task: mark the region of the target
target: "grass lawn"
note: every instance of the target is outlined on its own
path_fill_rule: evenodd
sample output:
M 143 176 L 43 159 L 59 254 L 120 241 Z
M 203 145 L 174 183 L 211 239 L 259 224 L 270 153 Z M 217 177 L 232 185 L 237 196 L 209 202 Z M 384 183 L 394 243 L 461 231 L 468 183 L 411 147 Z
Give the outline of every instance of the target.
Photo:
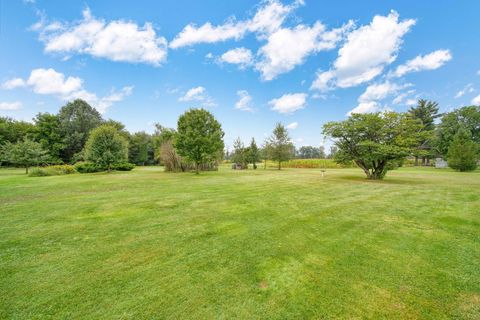
M 26 177 L 21 170 L 0 169 L 0 319 L 185 319 L 240 318 L 244 319 L 367 318 L 378 319 L 480 319 L 480 172 L 464 173 L 426 168 L 404 168 L 389 173 L 384 181 L 366 181 L 360 169 L 329 169 L 322 180 L 319 169 L 303 169 L 234 171 L 227 168 L 199 175 L 163 173 L 159 167 L 148 167 L 126 172 L 44 177 Z

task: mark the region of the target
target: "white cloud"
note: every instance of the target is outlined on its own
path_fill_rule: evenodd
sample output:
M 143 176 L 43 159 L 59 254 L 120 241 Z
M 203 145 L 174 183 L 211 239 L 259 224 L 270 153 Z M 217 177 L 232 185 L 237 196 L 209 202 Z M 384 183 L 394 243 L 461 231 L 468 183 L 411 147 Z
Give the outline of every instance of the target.
M 363 102 L 359 103 L 357 107 L 348 112 L 347 115 L 350 115 L 354 113 L 370 113 L 377 112 L 380 110 L 380 106 L 378 102 L 374 101 L 370 101 L 366 102 Z
M 40 68 L 32 70 L 31 74 L 26 82 L 32 89 L 35 93 L 40 94 L 47 94 L 60 95 L 64 96 L 69 95 L 74 92 L 80 91 L 83 85 L 83 80 L 77 77 L 69 77 L 65 79 L 65 76 L 51 68 L 45 69 Z
M 112 90 L 110 94 L 103 97 L 99 97 L 94 93 L 87 91 L 83 86 L 83 79 L 76 77 L 65 77 L 65 75 L 51 68 L 47 69 L 40 68 L 32 70 L 28 79 L 24 80 L 20 78 L 15 78 L 5 82 L 9 84 L 15 83 L 22 84 L 22 86 L 28 86 L 34 93 L 44 95 L 53 95 L 65 101 L 77 99 L 83 99 L 97 109 L 101 113 L 105 113 L 109 107 L 113 105 L 116 102 L 122 101 L 125 97 L 131 95 L 133 88 L 132 86 L 125 87 L 119 91 Z M 17 86 L 10 86 L 11 90 Z
M 216 26 L 209 22 L 198 27 L 194 24 L 188 24 L 170 43 L 170 47 L 175 49 L 202 43 L 215 43 L 233 39 L 238 40 L 244 37 L 247 32 L 257 32 L 259 37 L 263 37 L 267 34 L 271 33 L 278 29 L 290 12 L 297 8 L 298 6 L 303 4 L 303 1 L 296 1 L 291 5 L 284 5 L 276 0 L 270 0 L 263 3 L 256 12 L 253 18 L 241 21 L 236 21 L 235 18 L 231 18 L 221 25 Z
M 336 87 L 345 88 L 355 86 L 371 80 L 383 72 L 385 66 L 391 64 L 397 58 L 397 53 L 401 46 L 403 37 L 415 23 L 415 20 L 410 19 L 399 21 L 399 16 L 397 12 L 393 11 L 387 16 L 375 16 L 370 24 L 361 27 L 348 34 L 345 44 L 339 49 L 338 56 L 331 70 L 317 73 L 317 77 L 311 87 L 312 89 L 325 90 L 332 89 Z
M 306 103 L 307 94 L 303 93 L 296 93 L 292 94 L 285 94 L 278 98 L 271 100 L 267 103 L 273 107 L 271 109 L 280 113 L 290 114 L 296 111 L 304 108 Z
M 381 110 L 381 106 L 379 102 L 392 95 L 397 93 L 398 91 L 407 87 L 411 86 L 411 84 L 400 85 L 387 81 L 383 83 L 372 84 L 368 86 L 365 91 L 358 99 L 359 103 L 357 107 L 352 110 L 348 112 L 348 115 L 355 113 L 365 113 L 376 112 Z
M 471 103 L 474 105 L 480 105 L 480 95 L 476 96 L 476 97 L 472 99 Z
M 410 95 L 416 92 L 414 91 L 416 90 L 410 90 L 406 92 L 404 92 L 402 93 L 397 95 L 392 101 L 393 104 L 402 104 L 403 101 Z
M 184 101 L 182 102 L 189 101 L 199 101 L 204 100 L 205 96 L 204 97 L 205 89 L 205 88 L 201 86 L 200 86 L 189 89 L 185 94 L 185 95 L 179 98 L 179 101 Z
M 417 100 L 415 99 L 409 99 L 404 103 L 408 106 L 413 106 L 417 104 Z
M 359 98 L 359 102 L 363 102 L 381 100 L 385 99 L 388 96 L 395 93 L 406 86 L 401 86 L 388 81 L 378 84 L 373 84 L 368 86 L 363 94 Z
M 14 78 L 6 81 L 2 84 L 2 88 L 5 89 L 9 90 L 20 87 L 24 87 L 26 84 L 23 79 L 19 78 Z
M 87 54 L 96 57 L 109 59 L 114 61 L 118 61 L 138 63 L 145 63 L 157 66 L 166 60 L 167 54 L 167 40 L 163 37 L 157 36 L 155 31 L 151 23 L 146 23 L 142 27 L 133 22 L 129 21 L 117 20 L 109 22 L 93 17 L 88 8 L 83 11 L 83 19 L 73 23 L 63 24 L 55 22 L 46 25 L 44 20 L 31 27 L 40 33 L 40 40 L 45 43 L 45 52 L 66 54 L 67 59 L 69 54 Z
M 237 101 L 235 105 L 235 109 L 237 109 L 243 111 L 253 112 L 253 109 L 251 105 L 252 98 L 246 90 L 240 90 L 236 92 L 239 97 L 239 100 Z
M 189 89 L 182 97 L 178 98 L 180 102 L 189 102 L 193 101 L 200 102 L 201 105 L 205 107 L 211 107 L 216 105 L 216 104 L 207 93 L 205 88 L 201 86 L 200 86 Z
M 239 47 L 241 48 L 236 48 L 228 51 L 223 54 L 219 57 L 219 61 L 222 62 L 239 65 L 240 68 L 244 68 L 252 63 L 253 58 L 252 53 L 250 50 L 243 47 Z
M 408 73 L 412 72 L 416 72 L 424 70 L 433 70 L 441 67 L 447 62 L 453 58 L 449 50 L 438 50 L 423 56 L 420 55 L 402 65 L 398 66 L 392 76 L 401 77 Z
M 353 26 L 353 22 L 348 23 L 342 27 L 328 31 L 326 31 L 326 27 L 318 21 L 311 27 L 301 24 L 292 29 L 288 28 L 281 28 L 269 35 L 267 39 L 267 43 L 259 49 L 260 60 L 256 65 L 256 69 L 260 71 L 264 80 L 271 80 L 275 78 L 280 74 L 291 71 L 296 66 L 303 63 L 308 55 L 324 50 L 329 50 L 335 48 L 336 44 L 343 38 L 344 33 Z
M 22 103 L 18 101 L 14 102 L 0 102 L 0 110 L 9 110 L 9 111 L 13 110 L 17 110 L 22 108 Z
M 459 98 L 465 95 L 465 94 L 474 92 L 475 90 L 472 83 L 470 83 L 466 85 L 462 90 L 458 91 L 454 98 Z
M 285 127 L 288 129 L 293 130 L 297 128 L 298 126 L 298 122 L 293 122 L 289 124 Z

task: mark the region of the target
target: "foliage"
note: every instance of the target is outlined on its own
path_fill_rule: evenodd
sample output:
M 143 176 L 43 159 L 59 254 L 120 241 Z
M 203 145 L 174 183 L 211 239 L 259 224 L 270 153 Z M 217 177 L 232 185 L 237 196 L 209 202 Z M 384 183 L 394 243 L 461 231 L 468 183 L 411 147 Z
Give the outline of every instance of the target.
M 129 161 L 138 165 L 142 165 L 153 164 L 153 159 L 154 153 L 151 135 L 144 132 L 137 132 L 130 136 L 129 143 Z
M 89 136 L 90 131 L 99 126 L 103 121 L 100 113 L 86 102 L 80 99 L 77 99 L 72 102 L 69 102 L 60 109 L 58 116 L 65 146 L 61 153 L 62 159 L 66 162 L 70 162 L 76 153 L 81 152 Z
M 247 159 L 247 161 L 253 165 L 253 169 L 257 169 L 257 162 L 261 161 L 260 160 L 261 154 L 260 156 L 260 151 L 256 143 L 254 138 L 252 138 L 250 145 L 248 148 Z
M 134 169 L 135 168 L 135 164 L 130 163 L 126 162 L 119 162 L 121 163 L 117 163 L 113 164 L 111 169 L 113 170 L 120 171 L 130 171 Z
M 353 161 L 361 168 L 363 169 L 368 179 L 383 179 L 389 168 L 393 167 L 392 161 L 397 161 L 402 159 L 409 155 L 423 137 L 421 133 L 422 124 L 406 115 L 393 112 L 386 112 L 384 113 L 362 114 L 352 114 L 347 120 L 338 122 L 330 122 L 324 125 L 323 130 L 324 134 L 335 139 L 335 145 L 339 148 L 334 160 L 340 163 L 349 163 Z
M 288 132 L 284 125 L 278 122 L 275 127 L 271 136 L 267 139 L 266 144 L 266 149 L 268 153 L 270 159 L 278 163 L 278 170 L 282 169 L 281 168 L 281 163 L 290 159 L 293 155 L 294 151 L 294 147 L 288 134 Z
M 424 138 L 419 141 L 419 145 L 413 150 L 413 154 L 415 157 L 415 164 L 418 165 L 418 158 L 422 156 L 422 164 L 425 165 L 427 161 L 435 155 L 432 149 L 432 141 L 434 137 L 435 124 L 434 123 L 435 119 L 439 117 L 438 111 L 439 111 L 438 103 L 436 102 L 420 99 L 417 106 L 411 107 L 408 111 L 408 115 L 413 119 L 418 119 L 422 124 L 421 130 L 424 134 Z
M 76 171 L 80 173 L 92 173 L 104 171 L 106 170 L 106 168 L 100 165 L 93 163 L 89 162 L 85 162 L 81 161 L 83 162 L 76 162 L 74 166 Z
M 165 171 L 172 172 L 183 172 L 188 171 L 194 169 L 194 165 L 188 162 L 180 156 L 178 154 L 175 149 L 173 144 L 173 140 L 167 140 L 161 145 L 160 150 L 160 154 L 159 154 L 161 162 L 165 166 Z
M 76 172 L 75 167 L 71 165 L 65 165 L 67 164 L 63 165 L 57 165 L 42 167 L 33 168 L 29 174 L 29 176 L 36 177 L 61 175 L 72 174 Z
M 475 143 L 472 139 L 470 131 L 463 128 L 460 128 L 457 132 L 453 138 L 452 142 L 449 147 L 447 156 L 448 164 L 451 168 L 462 172 L 467 171 L 474 171 L 477 167 L 477 162 L 479 159 L 479 144 Z
M 292 159 L 285 162 L 281 165 L 285 168 L 316 168 L 325 169 L 346 168 L 350 168 L 355 166 L 354 162 L 346 163 L 337 163 L 331 159 Z
M 452 142 L 454 137 L 459 130 L 463 128 L 469 131 L 474 142 L 480 145 L 480 106 L 466 106 L 443 115 L 437 129 L 436 142 L 436 146 L 437 150 L 441 155 L 446 156 L 448 152 L 449 147 Z
M 19 121 L 6 117 L 0 117 L 0 146 L 8 142 L 13 143 L 20 142 L 18 141 L 23 141 L 26 137 L 30 137 L 34 134 L 35 130 L 35 126 L 32 124 L 25 121 Z
M 60 159 L 60 154 L 62 150 L 65 146 L 60 125 L 60 121 L 58 116 L 53 114 L 45 113 L 38 113 L 34 120 L 36 130 L 35 131 L 35 140 L 41 144 L 44 149 L 48 151 L 48 152 L 51 157 L 51 162 L 58 162 Z
M 211 113 L 203 109 L 190 109 L 179 117 L 177 125 L 177 132 L 174 144 L 175 148 L 179 155 L 194 163 L 196 168 L 196 173 L 199 174 L 200 164 L 211 163 L 221 158 L 221 153 L 223 152 L 224 144 L 223 139 L 224 133 L 219 122 L 215 119 Z
M 105 167 L 109 171 L 111 170 L 113 165 L 120 163 L 127 162 L 128 158 L 128 142 L 118 131 L 115 127 L 107 125 L 102 125 L 92 130 L 92 131 L 88 140 L 85 146 L 85 158 L 90 161 L 100 166 Z
M 234 141 L 233 146 L 234 149 L 231 155 L 231 162 L 236 163 L 236 164 L 241 166 L 243 170 L 248 168 L 248 155 L 249 151 L 248 148 L 245 148 L 243 143 L 239 137 Z
M 24 138 L 24 140 L 19 142 L 15 143 L 8 142 L 3 145 L 0 154 L 2 159 L 0 160 L 7 162 L 16 166 L 24 167 L 27 174 L 30 166 L 37 165 L 44 163 L 49 157 L 46 151 L 42 148 L 41 144 L 33 141 L 28 138 Z
M 298 149 L 296 156 L 299 159 L 322 159 L 326 158 L 326 156 L 323 145 L 319 147 L 307 146 L 303 146 Z

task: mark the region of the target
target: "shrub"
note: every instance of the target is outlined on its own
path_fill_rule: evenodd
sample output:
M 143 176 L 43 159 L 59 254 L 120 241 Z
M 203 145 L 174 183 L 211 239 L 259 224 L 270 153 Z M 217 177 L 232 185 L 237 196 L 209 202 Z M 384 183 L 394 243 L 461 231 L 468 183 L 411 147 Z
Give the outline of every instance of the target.
M 72 174 L 76 172 L 74 166 L 70 165 L 52 165 L 54 166 L 40 167 L 32 169 L 30 174 L 28 175 L 32 177 L 50 176 L 59 175 Z
M 37 177 L 50 176 L 52 175 L 51 172 L 46 169 L 47 168 L 37 167 L 39 168 L 34 168 L 30 170 L 29 176 L 32 177 Z
M 87 162 L 77 162 L 74 166 L 76 171 L 80 173 L 91 173 L 104 171 L 107 169 L 104 167 L 93 163 Z
M 136 165 L 131 163 L 125 162 L 124 163 L 120 163 L 112 165 L 112 169 L 114 170 L 121 171 L 131 171 L 135 166 Z

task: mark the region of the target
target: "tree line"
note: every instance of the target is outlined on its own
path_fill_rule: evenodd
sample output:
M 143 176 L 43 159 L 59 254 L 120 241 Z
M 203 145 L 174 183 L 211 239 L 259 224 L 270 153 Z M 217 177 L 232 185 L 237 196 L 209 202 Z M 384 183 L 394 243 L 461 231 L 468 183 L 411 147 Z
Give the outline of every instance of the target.
M 203 109 L 190 109 L 180 116 L 175 129 L 156 124 L 154 133 L 139 132 L 129 133 L 123 124 L 117 121 L 103 118 L 96 110 L 83 100 L 77 99 L 60 108 L 58 114 L 40 113 L 33 119 L 33 123 L 0 117 L 0 160 L 3 165 L 14 165 L 28 167 L 42 164 L 81 163 L 84 171 L 109 170 L 121 167 L 127 169 L 129 163 L 141 165 L 163 164 L 168 172 L 216 170 L 220 161 L 226 158 L 235 163 L 236 168 L 247 168 L 250 163 L 256 170 L 258 162 L 274 161 L 280 170 L 282 162 L 295 158 L 327 158 L 323 147 L 304 146 L 296 150 L 284 125 L 278 122 L 271 135 L 259 147 L 253 138 L 246 147 L 240 139 L 235 140 L 233 153 L 224 152 L 224 133 L 220 124 L 211 113 Z M 451 167 L 460 171 L 475 170 L 480 152 L 480 106 L 467 106 L 440 115 L 437 102 L 419 100 L 417 105 L 404 113 L 388 112 L 365 114 L 352 114 L 347 120 L 327 123 L 323 126 L 323 134 L 333 139 L 334 144 L 329 155 L 339 163 L 354 163 L 363 170 L 369 179 L 382 179 L 388 171 L 401 165 L 406 156 L 414 157 L 417 164 L 429 165 L 431 159 L 439 156 L 447 159 Z

